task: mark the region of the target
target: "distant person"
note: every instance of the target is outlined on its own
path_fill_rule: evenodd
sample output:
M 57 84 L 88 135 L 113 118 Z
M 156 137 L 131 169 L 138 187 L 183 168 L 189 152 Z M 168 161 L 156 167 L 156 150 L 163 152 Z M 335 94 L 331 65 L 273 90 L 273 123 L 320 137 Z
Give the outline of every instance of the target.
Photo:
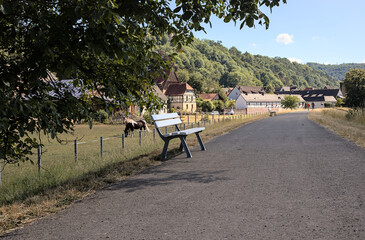
M 309 103 L 305 106 L 307 106 L 309 112 L 310 108 L 310 104 Z
M 312 103 L 312 109 L 314 109 L 315 105 L 316 104 Z

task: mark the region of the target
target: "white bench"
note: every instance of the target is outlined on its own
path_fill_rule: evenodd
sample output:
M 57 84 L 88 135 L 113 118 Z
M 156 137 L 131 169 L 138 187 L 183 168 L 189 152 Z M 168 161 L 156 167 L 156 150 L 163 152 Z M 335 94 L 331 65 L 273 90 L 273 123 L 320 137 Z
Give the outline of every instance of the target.
M 271 108 L 268 108 L 268 110 L 271 118 L 273 116 L 277 116 L 277 115 L 276 111 L 272 111 Z
M 188 159 L 192 157 L 192 156 L 188 147 L 186 143 L 186 137 L 190 134 L 195 133 L 201 147 L 201 150 L 205 151 L 206 149 L 199 134 L 201 132 L 206 129 L 204 127 L 200 127 L 183 130 L 180 130 L 178 124 L 181 124 L 182 122 L 178 114 L 176 113 L 170 113 L 166 114 L 155 114 L 150 116 L 154 122 L 154 124 L 159 135 L 165 143 L 161 156 L 166 159 L 167 150 L 170 140 L 175 138 L 179 138 L 181 142 L 180 147 L 180 151 L 185 150 Z M 175 126 L 176 131 L 168 133 L 162 134 L 161 129 L 162 127 Z

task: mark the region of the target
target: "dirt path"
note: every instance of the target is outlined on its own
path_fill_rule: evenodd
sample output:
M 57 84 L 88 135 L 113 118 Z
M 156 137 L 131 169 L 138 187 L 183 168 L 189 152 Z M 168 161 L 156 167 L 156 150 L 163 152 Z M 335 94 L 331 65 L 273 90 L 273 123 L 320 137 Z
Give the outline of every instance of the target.
M 93 195 L 54 216 L 43 219 L 0 238 L 2 239 L 210 239 L 365 239 L 365 151 L 307 119 L 307 113 L 292 113 L 269 118 L 246 125 L 230 133 L 214 139 L 206 144 L 208 151 L 202 152 L 197 148 L 192 151 L 193 159 L 186 159 L 184 153 L 160 165 Z

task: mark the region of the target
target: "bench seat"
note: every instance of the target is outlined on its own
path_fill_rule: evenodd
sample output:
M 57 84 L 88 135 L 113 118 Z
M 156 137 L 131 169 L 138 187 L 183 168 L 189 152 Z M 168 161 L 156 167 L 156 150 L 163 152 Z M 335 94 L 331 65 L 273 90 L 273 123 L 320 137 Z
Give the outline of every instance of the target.
M 200 127 L 196 128 L 189 129 L 173 132 L 166 134 L 162 135 L 165 137 L 169 137 L 182 136 L 186 136 L 193 133 L 201 132 L 206 129 L 203 127 Z
M 192 157 L 191 153 L 186 143 L 186 137 L 191 134 L 195 134 L 201 147 L 201 150 L 205 151 L 206 149 L 199 134 L 201 132 L 206 129 L 204 127 L 200 127 L 181 130 L 178 125 L 182 123 L 181 119 L 177 113 L 170 113 L 166 114 L 155 114 L 150 116 L 154 122 L 154 124 L 159 135 L 165 143 L 162 154 L 161 154 L 163 158 L 166 158 L 168 145 L 169 145 L 169 141 L 175 138 L 179 138 L 181 142 L 180 147 L 180 152 L 184 149 L 188 158 Z M 175 126 L 176 131 L 164 134 L 163 135 L 160 129 L 166 127 L 166 132 L 168 126 Z

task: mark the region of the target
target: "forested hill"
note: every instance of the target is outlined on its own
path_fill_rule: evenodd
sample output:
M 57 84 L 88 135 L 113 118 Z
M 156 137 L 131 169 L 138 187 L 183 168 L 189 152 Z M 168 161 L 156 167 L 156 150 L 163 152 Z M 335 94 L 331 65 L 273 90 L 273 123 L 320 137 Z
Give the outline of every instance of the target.
M 354 69 L 358 68 L 363 69 L 365 70 L 365 63 L 350 63 L 335 65 L 329 65 L 314 63 L 307 63 L 307 65 L 315 69 L 320 70 L 325 72 L 331 76 L 338 80 L 344 80 L 345 76 L 345 75 L 350 69 Z
M 271 58 L 259 55 L 252 55 L 249 53 L 242 53 L 234 47 L 229 49 L 225 47 L 219 42 L 208 40 L 201 40 L 197 39 L 189 46 L 184 47 L 182 51 L 177 54 L 175 64 L 178 67 L 177 74 L 180 80 L 184 82 L 188 82 L 193 88 L 200 92 L 208 92 L 217 89 L 221 86 L 228 87 L 233 87 L 237 85 L 263 86 L 269 89 L 277 88 L 283 86 L 296 86 L 300 88 L 312 87 L 317 88 L 321 88 L 327 85 L 335 87 L 339 85 L 337 80 L 322 71 L 315 70 L 306 65 L 295 63 L 291 63 L 287 58 Z M 159 39 L 161 50 L 167 53 L 172 53 L 173 49 L 170 45 L 167 35 L 163 38 Z

